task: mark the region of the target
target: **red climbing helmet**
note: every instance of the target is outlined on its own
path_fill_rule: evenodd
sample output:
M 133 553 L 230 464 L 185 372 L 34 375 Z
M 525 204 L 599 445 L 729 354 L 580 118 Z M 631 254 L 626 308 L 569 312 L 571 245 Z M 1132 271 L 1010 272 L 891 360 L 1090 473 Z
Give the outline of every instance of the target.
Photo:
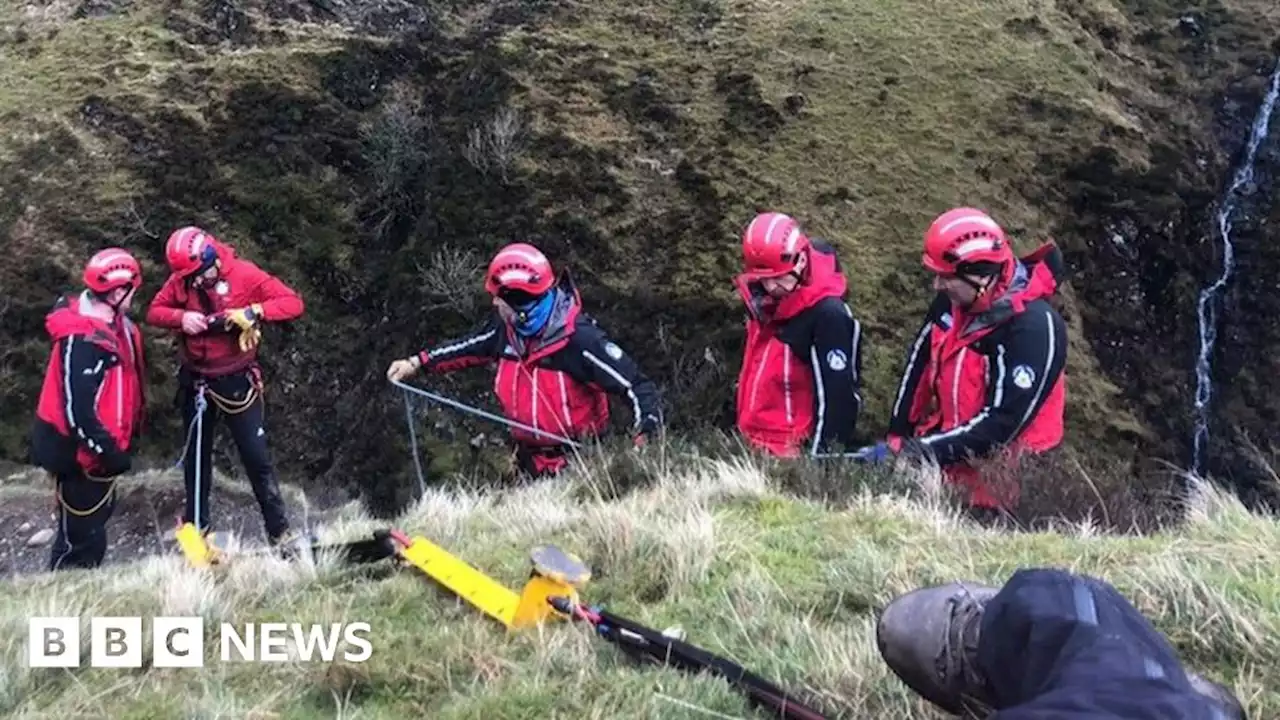
M 936 218 L 925 233 L 922 263 L 926 268 L 938 274 L 950 275 L 984 267 L 1005 269 L 1014 256 L 1003 229 L 984 211 L 963 207 L 949 210 Z
M 86 287 L 96 293 L 105 294 L 117 288 L 131 286 L 136 291 L 141 285 L 142 280 L 140 264 L 129 252 L 121 248 L 113 247 L 98 251 L 87 263 L 83 272 L 83 281 Z
M 534 246 L 524 243 L 514 243 L 504 247 L 494 256 L 487 270 L 485 286 L 486 291 L 495 296 L 502 290 L 515 290 L 535 296 L 539 296 L 551 289 L 554 283 L 553 271 L 550 263 L 544 254 Z
M 757 215 L 746 228 L 742 237 L 742 248 L 746 274 L 755 279 L 781 276 L 793 272 L 801 256 L 809 247 L 809 239 L 802 231 L 797 221 L 788 215 L 775 212 L 765 212 Z
M 174 231 L 169 237 L 166 246 L 166 260 L 172 272 L 183 278 L 207 269 L 217 261 L 216 237 L 200 228 L 193 226 L 187 226 Z

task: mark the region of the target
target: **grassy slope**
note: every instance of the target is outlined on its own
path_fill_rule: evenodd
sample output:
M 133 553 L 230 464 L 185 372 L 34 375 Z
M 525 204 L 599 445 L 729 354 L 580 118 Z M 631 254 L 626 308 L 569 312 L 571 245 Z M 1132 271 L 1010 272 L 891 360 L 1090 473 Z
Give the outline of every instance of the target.
M 856 481 L 837 504 L 822 504 L 779 492 L 767 469 L 744 462 L 683 458 L 641 461 L 632 491 L 620 494 L 602 465 L 562 480 L 494 494 L 433 492 L 395 522 L 408 531 L 426 535 L 512 587 L 525 577 L 525 549 L 547 540 L 580 554 L 595 570 L 585 598 L 657 627 L 682 626 L 693 642 L 731 657 L 804 693 L 832 716 L 902 718 L 928 715 L 877 659 L 873 632 L 876 613 L 895 595 L 923 584 L 957 579 L 1000 582 L 1021 566 L 1051 565 L 1099 575 L 1112 581 L 1169 636 L 1187 664 L 1233 686 L 1254 718 L 1280 714 L 1280 607 L 1280 535 L 1274 520 L 1249 514 L 1235 502 L 1206 489 L 1183 528 L 1147 537 L 1103 535 L 1084 527 L 1017 536 L 986 531 L 954 518 L 923 490 L 885 492 L 883 480 Z M 216 576 L 187 570 L 171 555 L 117 570 L 21 581 L 0 591 L 0 705 L 14 717 L 54 716 L 169 717 L 506 717 L 703 717 L 694 707 L 735 717 L 750 716 L 741 698 L 718 683 L 663 670 L 637 669 L 581 629 L 557 625 L 513 636 L 411 571 L 350 570 L 322 561 L 316 571 L 272 560 L 243 558 Z M 25 618 L 33 614 L 203 614 L 208 621 L 371 621 L 375 656 L 366 664 L 219 665 L 200 672 L 149 669 L 129 675 L 107 670 L 49 671 L 25 669 Z M 325 539 L 358 537 L 376 525 L 354 512 L 322 532 Z

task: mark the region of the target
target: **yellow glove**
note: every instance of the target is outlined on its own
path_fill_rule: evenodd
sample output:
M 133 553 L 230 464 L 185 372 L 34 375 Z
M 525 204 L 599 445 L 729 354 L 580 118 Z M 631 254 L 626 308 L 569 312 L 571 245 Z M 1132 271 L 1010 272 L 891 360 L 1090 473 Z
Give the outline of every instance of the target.
M 253 348 L 256 348 L 261 343 L 262 331 L 257 327 L 252 327 L 241 331 L 239 338 L 239 347 L 242 352 L 246 352 Z
M 225 321 L 227 329 L 230 329 L 233 324 L 237 326 L 243 331 L 248 331 L 257 327 L 261 320 L 263 311 L 261 304 L 254 304 L 247 307 L 239 308 L 229 311 L 226 315 Z

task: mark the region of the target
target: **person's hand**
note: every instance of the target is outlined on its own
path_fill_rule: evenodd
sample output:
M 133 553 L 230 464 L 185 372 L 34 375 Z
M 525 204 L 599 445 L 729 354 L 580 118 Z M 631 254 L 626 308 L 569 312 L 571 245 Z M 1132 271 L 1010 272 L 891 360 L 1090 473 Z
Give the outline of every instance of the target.
M 249 331 L 256 328 L 262 318 L 262 307 L 259 303 L 250 306 L 233 309 L 227 313 L 225 319 L 228 329 L 233 325 L 239 327 L 241 331 Z
M 244 330 L 240 333 L 238 342 L 241 352 L 248 352 L 256 347 L 261 343 L 262 335 L 261 329 L 257 327 L 254 327 Z
M 640 424 L 636 432 L 633 436 L 633 449 L 640 450 L 647 446 L 650 442 L 651 438 L 660 432 L 661 426 L 660 420 L 652 415 L 646 415 Z
M 132 457 L 126 452 L 118 451 L 116 452 L 109 452 L 104 454 L 98 458 L 97 465 L 102 477 L 115 477 L 131 470 Z
M 414 374 L 420 367 L 420 360 L 416 355 L 411 357 L 393 361 L 387 371 L 387 378 L 392 381 L 402 381 L 406 378 Z
M 873 445 L 861 448 L 853 453 L 854 459 L 873 464 L 880 464 L 892 459 L 897 454 L 888 442 L 879 442 Z
M 194 335 L 204 332 L 208 329 L 208 324 L 206 316 L 202 313 L 188 311 L 183 313 L 181 322 L 182 326 L 182 330 L 185 334 Z

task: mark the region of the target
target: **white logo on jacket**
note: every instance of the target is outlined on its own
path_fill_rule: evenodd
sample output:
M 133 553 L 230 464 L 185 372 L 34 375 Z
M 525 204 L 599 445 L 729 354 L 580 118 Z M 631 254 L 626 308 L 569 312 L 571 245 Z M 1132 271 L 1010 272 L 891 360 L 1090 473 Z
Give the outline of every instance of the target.
M 606 342 L 604 348 L 607 355 L 615 360 L 620 360 L 623 355 L 622 349 L 617 345 L 612 342 Z
M 848 367 L 848 359 L 846 354 L 841 350 L 836 349 L 828 352 L 826 359 L 828 365 L 832 370 L 837 372 L 842 371 Z
M 1026 390 L 1031 388 L 1036 378 L 1034 370 L 1029 366 L 1024 364 L 1014 368 L 1012 377 L 1014 385 L 1021 389 Z

